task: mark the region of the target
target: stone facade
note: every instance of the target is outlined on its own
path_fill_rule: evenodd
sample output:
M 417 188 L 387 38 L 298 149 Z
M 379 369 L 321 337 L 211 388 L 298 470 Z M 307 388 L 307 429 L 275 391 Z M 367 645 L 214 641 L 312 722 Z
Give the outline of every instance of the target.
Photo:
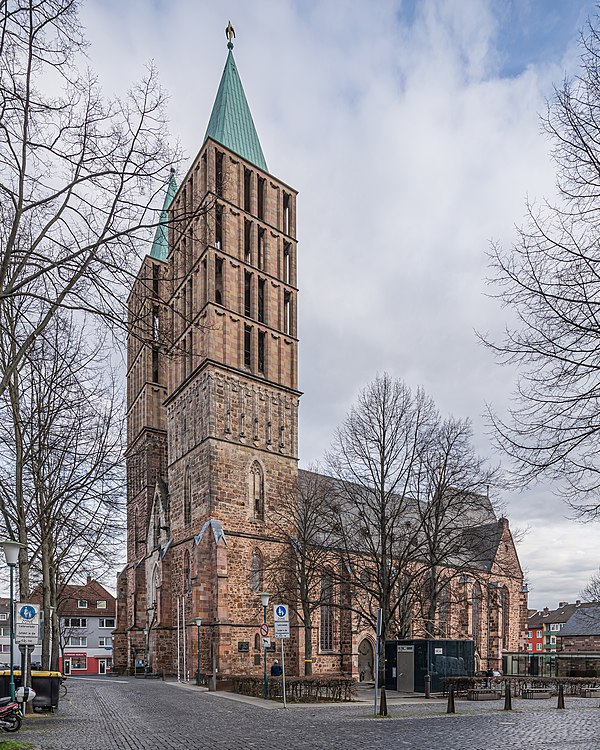
M 194 618 L 201 617 L 200 643 L 201 673 L 260 673 L 263 665 L 258 628 L 263 616 L 260 599 L 263 561 L 276 555 L 278 544 L 271 516 L 281 499 L 295 492 L 298 475 L 298 368 L 296 191 L 208 136 L 169 206 L 168 258 L 145 258 L 129 299 L 128 394 L 128 510 L 127 565 L 118 578 L 118 627 L 114 639 L 114 666 L 123 672 L 145 662 L 153 671 L 194 675 L 197 656 L 197 632 Z M 521 592 L 522 578 L 507 524 L 499 555 L 515 555 L 510 576 L 502 560 L 483 576 L 509 591 L 511 625 L 503 627 L 499 594 L 488 586 L 479 604 L 492 614 L 478 614 L 479 627 L 486 622 L 481 658 L 497 664 L 503 647 L 514 650 L 522 646 L 526 601 Z M 359 651 L 372 648 L 374 634 L 339 604 L 350 603 L 350 586 L 335 586 L 328 624 L 331 638 L 320 639 L 318 611 L 312 632 L 314 672 L 360 674 Z M 304 631 L 293 618 L 286 665 L 291 675 L 303 672 L 305 654 Z M 455 606 L 451 629 L 456 637 L 472 637 L 471 590 L 465 583 L 463 604 Z

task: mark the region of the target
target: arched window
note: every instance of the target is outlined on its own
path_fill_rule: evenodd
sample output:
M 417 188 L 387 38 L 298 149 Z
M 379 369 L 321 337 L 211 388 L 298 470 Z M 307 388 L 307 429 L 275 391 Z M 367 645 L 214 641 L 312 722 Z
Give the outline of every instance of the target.
M 191 523 L 191 514 L 192 510 L 191 495 L 191 479 L 190 474 L 189 467 L 186 467 L 185 473 L 184 486 L 184 525 L 188 527 Z
M 192 585 L 191 582 L 192 575 L 191 568 L 191 560 L 189 551 L 186 551 L 184 557 L 184 585 L 183 589 L 185 594 L 191 592 Z
M 263 568 L 262 557 L 259 551 L 255 550 L 252 555 L 251 564 L 251 587 L 254 592 L 258 592 L 261 591 L 263 582 Z
M 258 461 L 254 461 L 250 469 L 249 482 L 250 508 L 251 506 L 255 518 L 264 519 L 264 476 L 262 468 Z
M 320 620 L 320 651 L 331 651 L 333 648 L 333 611 L 334 593 L 333 578 L 330 573 L 324 573 L 321 579 L 321 597 Z
M 256 633 L 254 639 L 254 649 L 255 651 L 259 651 L 260 649 L 260 637 L 258 633 Z
M 476 582 L 473 587 L 472 606 L 472 634 L 475 650 L 480 650 L 480 629 L 481 607 L 481 601 L 482 597 L 481 592 L 481 586 Z
M 502 625 L 502 642 L 504 650 L 509 648 L 509 622 L 510 616 L 509 611 L 509 594 L 505 585 L 501 592 Z

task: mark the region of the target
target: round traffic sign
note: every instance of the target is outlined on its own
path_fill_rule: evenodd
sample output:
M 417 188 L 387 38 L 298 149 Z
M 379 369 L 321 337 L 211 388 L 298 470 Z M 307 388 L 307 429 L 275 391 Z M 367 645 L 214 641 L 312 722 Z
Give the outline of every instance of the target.
M 263 623 L 260 627 L 260 633 L 262 637 L 266 637 L 268 634 L 268 625 L 265 623 Z
M 278 605 L 276 608 L 276 613 L 277 617 L 282 618 L 282 619 L 287 617 L 287 607 L 283 605 Z
M 34 619 L 37 613 L 36 610 L 33 606 L 29 605 L 25 605 L 20 608 L 19 613 L 22 619 L 27 620 Z

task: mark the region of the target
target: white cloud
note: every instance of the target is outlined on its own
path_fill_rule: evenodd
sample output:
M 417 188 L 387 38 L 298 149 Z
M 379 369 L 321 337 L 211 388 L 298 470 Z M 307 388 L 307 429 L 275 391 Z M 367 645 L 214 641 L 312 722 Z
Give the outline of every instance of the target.
M 224 29 L 230 18 L 236 29 L 235 55 L 266 157 L 272 172 L 299 189 L 300 330 L 301 460 L 304 464 L 321 456 L 359 388 L 384 368 L 414 385 L 423 384 L 443 411 L 473 418 L 481 451 L 491 452 L 481 418 L 486 400 L 503 410 L 515 374 L 497 367 L 472 330 L 497 332 L 503 328 L 503 311 L 485 295 L 486 251 L 490 238 L 509 245 L 524 211 L 524 195 L 551 195 L 555 178 L 537 116 L 556 81 L 574 64 L 576 28 L 566 42 L 563 58 L 532 65 L 515 77 L 501 78 L 496 4 L 482 1 L 420 2 L 410 25 L 402 25 L 396 2 L 294 2 L 259 0 L 221 4 L 180 0 L 156 4 L 139 1 L 126 3 L 88 2 L 83 15 L 92 43 L 91 58 L 108 92 L 141 75 L 144 61 L 154 57 L 170 97 L 171 128 L 191 158 L 200 147 L 226 56 Z M 521 549 L 523 565 L 529 568 L 538 607 L 542 594 L 552 600 L 574 597 L 597 562 L 592 530 L 558 518 L 565 509 L 549 494 L 531 496 L 531 531 Z M 522 523 L 527 517 L 527 496 L 508 497 L 508 513 Z

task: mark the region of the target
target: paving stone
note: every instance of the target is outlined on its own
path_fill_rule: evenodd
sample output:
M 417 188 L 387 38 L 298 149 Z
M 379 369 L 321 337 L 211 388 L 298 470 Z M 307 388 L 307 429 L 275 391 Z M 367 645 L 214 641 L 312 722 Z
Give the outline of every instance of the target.
M 254 750 L 323 750 L 355 748 L 359 750 L 397 750 L 405 747 L 417 750 L 541 750 L 597 750 L 600 730 L 600 710 L 597 699 L 566 698 L 566 710 L 556 710 L 556 699 L 541 702 L 514 699 L 515 711 L 503 712 L 501 703 L 475 703 L 457 699 L 455 716 L 445 714 L 446 703 L 442 700 L 395 703 L 390 706 L 392 718 L 385 720 L 371 718 L 371 705 L 305 706 L 265 710 L 260 701 L 242 702 L 191 688 L 155 681 L 128 679 L 69 679 L 69 691 L 56 714 L 27 718 L 18 739 L 30 742 L 39 750 Z

